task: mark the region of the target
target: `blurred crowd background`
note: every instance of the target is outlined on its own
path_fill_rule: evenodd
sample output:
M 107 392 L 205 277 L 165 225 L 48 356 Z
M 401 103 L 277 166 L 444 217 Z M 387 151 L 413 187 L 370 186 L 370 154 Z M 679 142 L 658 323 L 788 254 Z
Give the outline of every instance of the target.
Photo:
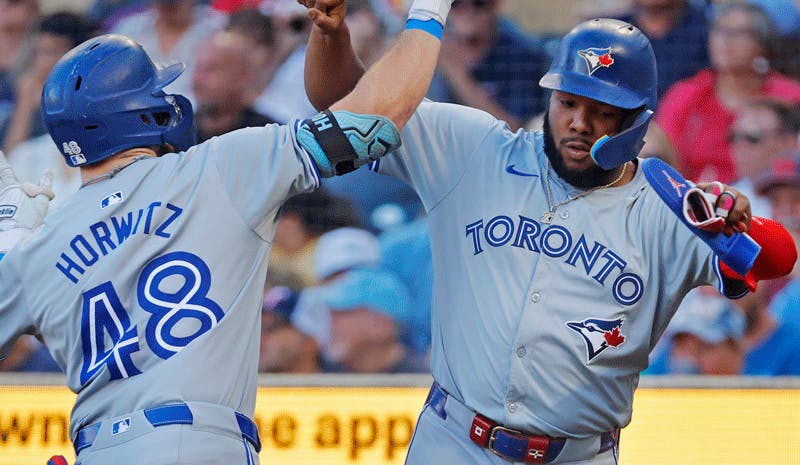
M 485 109 L 515 129 L 539 129 L 548 97 L 538 86 L 562 35 L 575 23 L 591 17 L 615 17 L 634 23 L 652 40 L 659 67 L 659 104 L 642 155 L 662 158 L 694 181 L 721 180 L 750 195 L 754 215 L 777 218 L 800 240 L 800 6 L 793 0 L 611 0 L 543 2 L 524 0 L 456 0 L 447 23 L 437 72 L 428 97 Z M 78 169 L 67 168 L 38 115 L 42 85 L 53 64 L 72 47 L 97 34 L 116 31 L 137 40 L 157 63 L 183 61 L 188 69 L 165 90 L 187 96 L 192 102 L 200 141 L 244 127 L 287 122 L 316 113 L 306 98 L 303 83 L 305 45 L 311 25 L 296 0 L 0 0 L 0 145 L 23 180 L 35 181 L 46 167 L 55 173 L 55 210 L 80 186 Z M 398 180 L 360 170 L 340 178 L 324 180 L 320 191 L 291 198 L 283 208 L 276 233 L 264 295 L 260 371 L 289 373 L 344 372 L 373 373 L 427 372 L 433 275 L 425 213 L 415 192 Z M 757 292 L 737 301 L 724 300 L 714 288 L 695 289 L 684 301 L 663 338 L 654 349 L 647 374 L 765 375 L 772 376 L 800 375 L 800 280 L 795 272 L 786 279 L 761 284 Z M 408 3 L 403 0 L 348 0 L 348 22 L 354 46 L 365 65 L 376 61 L 402 28 Z M 43 346 L 34 337 L 23 337 L 0 367 L 1 371 L 60 371 Z

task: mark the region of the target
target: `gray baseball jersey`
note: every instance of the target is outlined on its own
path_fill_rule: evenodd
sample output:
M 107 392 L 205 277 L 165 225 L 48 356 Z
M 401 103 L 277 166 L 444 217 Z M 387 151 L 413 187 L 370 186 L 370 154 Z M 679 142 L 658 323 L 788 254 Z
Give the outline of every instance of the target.
M 622 427 L 630 422 L 633 393 L 650 352 L 688 289 L 705 284 L 722 287 L 717 260 L 708 246 L 688 230 L 649 187 L 640 169 L 626 186 L 597 190 L 557 208 L 550 225 L 541 218 L 549 209 L 546 189 L 547 163 L 541 132 L 511 132 L 506 125 L 484 112 L 465 107 L 424 101 L 402 132 L 402 148 L 370 165 L 370 169 L 403 179 L 416 189 L 428 213 L 435 275 L 432 316 L 432 370 L 434 378 L 450 394 L 474 410 L 499 423 L 536 434 L 580 438 Z M 580 192 L 550 170 L 549 180 L 554 205 Z
M 286 197 L 314 189 L 319 183 L 315 167 L 295 140 L 295 127 L 273 125 L 240 130 L 212 139 L 183 153 L 137 161 L 109 179 L 85 186 L 63 208 L 47 217 L 45 226 L 32 239 L 12 250 L 0 264 L 0 346 L 6 348 L 21 333 L 39 333 L 66 374 L 68 386 L 78 395 L 71 419 L 71 434 L 90 424 L 149 407 L 178 402 L 194 402 L 228 407 L 252 418 L 255 403 L 261 300 L 277 213 Z

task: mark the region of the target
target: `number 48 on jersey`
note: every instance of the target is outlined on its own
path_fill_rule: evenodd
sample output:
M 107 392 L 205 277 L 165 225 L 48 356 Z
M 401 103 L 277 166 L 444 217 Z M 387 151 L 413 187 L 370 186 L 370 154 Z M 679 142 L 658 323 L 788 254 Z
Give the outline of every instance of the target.
M 225 316 L 219 304 L 206 297 L 212 281 L 209 268 L 201 258 L 191 253 L 177 251 L 164 254 L 151 261 L 141 272 L 137 284 L 137 300 L 142 309 L 149 313 L 145 329 L 145 341 L 154 354 L 166 360 L 181 350 L 198 337 L 212 329 Z M 83 297 L 81 332 L 83 359 L 80 381 L 82 385 L 106 365 L 113 380 L 130 377 L 141 373 L 132 360 L 132 354 L 140 350 L 141 341 L 138 329 L 131 319 L 111 281 L 107 281 L 84 292 Z

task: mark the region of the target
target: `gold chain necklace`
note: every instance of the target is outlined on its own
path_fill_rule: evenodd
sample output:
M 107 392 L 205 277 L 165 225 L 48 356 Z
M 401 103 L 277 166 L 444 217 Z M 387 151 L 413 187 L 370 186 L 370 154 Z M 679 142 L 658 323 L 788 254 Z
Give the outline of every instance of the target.
M 553 205 L 552 195 L 550 185 L 550 163 L 548 158 L 547 165 L 547 169 L 545 177 L 545 182 L 548 204 L 548 211 L 543 214 L 541 218 L 541 221 L 546 224 L 550 224 L 552 221 L 557 208 L 587 195 L 597 190 L 607 188 L 619 182 L 624 176 L 627 170 L 628 162 L 623 165 L 623 169 L 618 177 L 609 183 L 583 191 L 572 197 Z

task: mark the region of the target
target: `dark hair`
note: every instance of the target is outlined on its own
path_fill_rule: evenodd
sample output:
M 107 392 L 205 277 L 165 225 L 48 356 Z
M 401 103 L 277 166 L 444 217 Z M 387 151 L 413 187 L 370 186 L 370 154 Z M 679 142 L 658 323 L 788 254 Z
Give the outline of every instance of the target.
M 791 134 L 800 135 L 800 108 L 789 103 L 778 99 L 765 97 L 766 98 L 758 98 L 751 100 L 747 106 L 764 108 L 774 113 L 778 118 L 780 131 L 784 133 Z
M 363 227 L 360 223 L 355 209 L 351 201 L 345 198 L 333 195 L 323 188 L 321 188 L 311 193 L 300 194 L 290 198 L 285 202 L 281 209 L 280 215 L 294 214 L 300 218 L 307 229 L 313 234 L 322 234 L 334 229 L 351 226 L 356 227 Z
M 276 33 L 271 18 L 265 15 L 256 9 L 247 8 L 235 12 L 230 15 L 226 28 L 228 30 L 242 33 L 252 38 L 259 44 L 266 47 L 270 47 L 274 46 Z
M 70 40 L 72 47 L 76 46 L 97 35 L 99 31 L 99 26 L 81 15 L 71 12 L 58 12 L 43 17 L 40 21 L 37 28 L 38 33 L 44 33 L 64 37 Z
M 347 12 L 348 14 L 356 12 L 362 10 L 367 10 L 372 11 L 373 9 L 370 0 L 347 0 Z
M 734 1 L 717 6 L 715 13 L 714 18 L 714 23 L 720 17 L 725 15 L 733 11 L 739 11 L 744 13 L 749 17 L 752 30 L 765 53 L 767 59 L 771 59 L 774 57 L 776 44 L 778 37 L 776 33 L 777 26 L 768 14 L 760 6 L 744 1 Z

